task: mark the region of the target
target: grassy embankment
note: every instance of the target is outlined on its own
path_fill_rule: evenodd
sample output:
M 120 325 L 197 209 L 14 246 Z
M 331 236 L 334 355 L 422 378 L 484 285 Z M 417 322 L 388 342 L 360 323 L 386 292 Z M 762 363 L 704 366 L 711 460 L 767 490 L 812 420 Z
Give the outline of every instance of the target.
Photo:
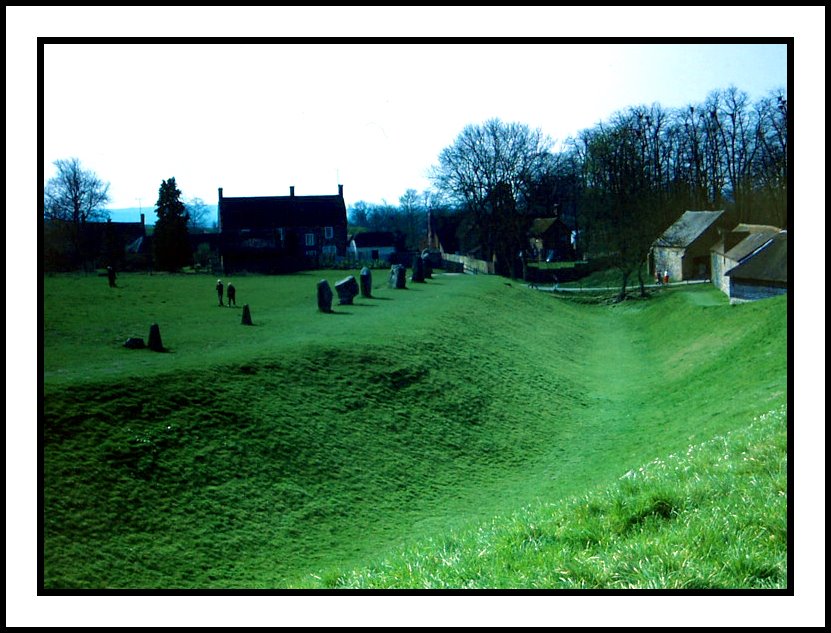
M 316 312 L 314 285 L 324 275 L 333 283 L 346 272 L 235 278 L 238 303 L 250 303 L 255 327 L 240 326 L 241 308 L 217 308 L 212 279 L 199 276 L 123 275 L 114 291 L 97 277 L 47 277 L 44 281 L 44 585 L 57 588 L 260 587 L 333 586 L 352 583 L 351 568 L 371 568 L 406 548 L 423 547 L 502 516 L 516 522 L 534 506 L 606 491 L 624 472 L 746 426 L 754 418 L 787 402 L 786 299 L 732 307 L 710 287 L 668 292 L 654 300 L 611 307 L 575 305 L 507 284 L 500 278 L 442 275 L 404 291 L 387 290 L 383 272 L 376 274 L 376 299 L 361 299 L 329 316 Z M 125 350 L 120 344 L 131 334 L 145 337 L 151 323 L 158 322 L 168 353 Z M 780 585 L 785 538 L 776 530 L 763 556 Z M 476 577 L 477 586 L 540 585 L 527 574 Z M 733 581 L 697 568 L 688 581 L 723 586 Z M 671 517 L 696 505 L 670 501 L 665 512 Z M 707 559 L 703 552 L 692 548 L 690 560 Z M 771 511 L 784 521 L 784 505 Z

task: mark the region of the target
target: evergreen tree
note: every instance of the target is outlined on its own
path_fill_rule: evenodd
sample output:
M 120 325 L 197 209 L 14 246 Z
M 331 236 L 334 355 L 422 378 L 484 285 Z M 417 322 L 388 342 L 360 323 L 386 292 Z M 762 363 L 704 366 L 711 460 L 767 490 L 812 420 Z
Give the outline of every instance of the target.
M 191 262 L 191 255 L 187 227 L 189 215 L 185 206 L 181 199 L 181 192 L 176 186 L 175 178 L 171 178 L 161 183 L 155 211 L 158 217 L 153 234 L 155 262 L 158 269 L 174 272 Z

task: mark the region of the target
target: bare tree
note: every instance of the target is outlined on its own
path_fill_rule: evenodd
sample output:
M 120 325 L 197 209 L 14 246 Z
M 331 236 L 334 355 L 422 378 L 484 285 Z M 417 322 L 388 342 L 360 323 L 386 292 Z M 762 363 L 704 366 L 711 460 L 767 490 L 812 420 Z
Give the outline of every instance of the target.
M 54 163 L 58 173 L 46 183 L 44 190 L 44 214 L 46 218 L 68 221 L 77 226 L 92 220 L 106 219 L 109 213 L 101 207 L 109 201 L 109 183 L 102 182 L 94 172 L 83 168 L 78 158 L 58 159 Z
M 518 123 L 505 123 L 498 119 L 491 119 L 480 125 L 467 125 L 453 143 L 440 152 L 438 165 L 431 169 L 430 176 L 436 188 L 454 203 L 472 212 L 480 235 L 481 257 L 489 258 L 498 251 L 510 260 L 497 263 L 503 272 L 513 269 L 512 245 L 522 242 L 519 233 L 525 231 L 521 224 L 497 216 L 502 213 L 525 215 L 533 183 L 544 169 L 549 157 L 550 140 L 538 129 L 533 130 L 526 125 Z M 517 234 L 505 232 L 509 228 Z
M 85 226 L 88 221 L 104 220 L 110 216 L 107 210 L 102 208 L 109 200 L 109 184 L 100 180 L 94 172 L 83 168 L 79 159 L 73 157 L 54 161 L 58 173 L 48 180 L 44 188 L 44 201 L 43 216 L 51 224 L 49 232 L 52 237 L 56 236 L 67 244 L 72 252 L 70 256 L 73 265 L 86 264 L 89 254 Z
M 185 204 L 188 215 L 188 220 L 187 227 L 190 232 L 198 232 L 203 229 L 208 228 L 209 224 L 209 217 L 210 213 L 208 207 L 200 197 L 191 197 Z

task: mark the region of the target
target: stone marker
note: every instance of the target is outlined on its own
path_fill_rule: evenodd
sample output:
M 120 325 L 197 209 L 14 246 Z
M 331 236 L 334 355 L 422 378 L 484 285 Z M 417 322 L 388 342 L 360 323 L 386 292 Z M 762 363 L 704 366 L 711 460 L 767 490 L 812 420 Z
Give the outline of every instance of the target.
M 433 268 L 429 258 L 429 256 L 426 252 L 422 257 L 423 264 L 424 268 L 424 275 L 425 279 L 432 279 L 432 272 Z
M 361 295 L 366 298 L 371 298 L 372 277 L 370 269 L 366 267 L 363 267 L 360 273 L 360 285 Z
M 251 318 L 249 304 L 244 304 L 243 308 L 241 324 L 246 325 L 253 325 Z M 229 284 L 229 291 L 231 287 Z
M 148 342 L 147 347 L 154 351 L 160 352 L 164 351 L 160 334 L 160 330 L 158 324 L 151 324 Z
M 335 288 L 339 297 L 339 305 L 352 305 L 354 297 L 358 294 L 359 290 L 358 284 L 354 276 L 351 275 L 335 284 Z
M 425 283 L 424 266 L 422 258 L 418 254 L 413 257 L 413 272 L 411 278 L 413 282 L 421 283 Z
M 406 289 L 406 267 L 399 264 L 391 266 L 389 281 L 389 287 L 395 289 Z
M 145 346 L 143 339 L 139 337 L 129 337 L 124 344 L 124 348 L 125 347 L 129 349 L 143 349 Z
M 317 299 L 318 307 L 321 312 L 328 313 L 332 312 L 332 304 L 333 294 L 331 289 L 327 280 L 320 280 L 317 285 Z

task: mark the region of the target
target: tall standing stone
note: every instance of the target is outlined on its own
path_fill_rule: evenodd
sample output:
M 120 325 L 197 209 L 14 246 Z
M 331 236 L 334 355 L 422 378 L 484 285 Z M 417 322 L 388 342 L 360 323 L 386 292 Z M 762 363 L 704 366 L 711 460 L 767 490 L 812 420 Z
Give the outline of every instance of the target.
M 371 292 L 372 284 L 372 277 L 370 269 L 366 267 L 363 267 L 360 273 L 360 285 L 361 295 L 366 298 L 371 298 L 372 296 Z
M 317 285 L 317 299 L 318 307 L 321 312 L 328 313 L 332 312 L 332 304 L 333 294 L 331 289 L 327 280 L 320 280 Z
M 389 287 L 395 289 L 406 289 L 406 269 L 403 265 L 397 264 L 391 267 L 389 281 Z
M 358 284 L 354 276 L 351 275 L 335 284 L 335 288 L 339 297 L 339 304 L 344 305 L 349 305 L 353 304 L 353 300 L 359 291 Z
M 243 308 L 241 324 L 246 325 L 254 325 L 251 318 L 250 309 L 248 304 L 244 304 Z M 229 284 L 229 291 L 231 287 Z
M 423 262 L 424 270 L 424 275 L 425 279 L 432 279 L 432 273 L 433 269 L 432 264 L 427 253 L 425 253 L 421 258 Z
M 153 323 L 150 328 L 148 344 L 148 348 L 154 351 L 160 352 L 164 351 L 160 331 L 158 324 Z
M 424 268 L 423 260 L 419 254 L 416 254 L 413 259 L 413 272 L 411 278 L 413 282 L 421 283 L 425 283 Z

